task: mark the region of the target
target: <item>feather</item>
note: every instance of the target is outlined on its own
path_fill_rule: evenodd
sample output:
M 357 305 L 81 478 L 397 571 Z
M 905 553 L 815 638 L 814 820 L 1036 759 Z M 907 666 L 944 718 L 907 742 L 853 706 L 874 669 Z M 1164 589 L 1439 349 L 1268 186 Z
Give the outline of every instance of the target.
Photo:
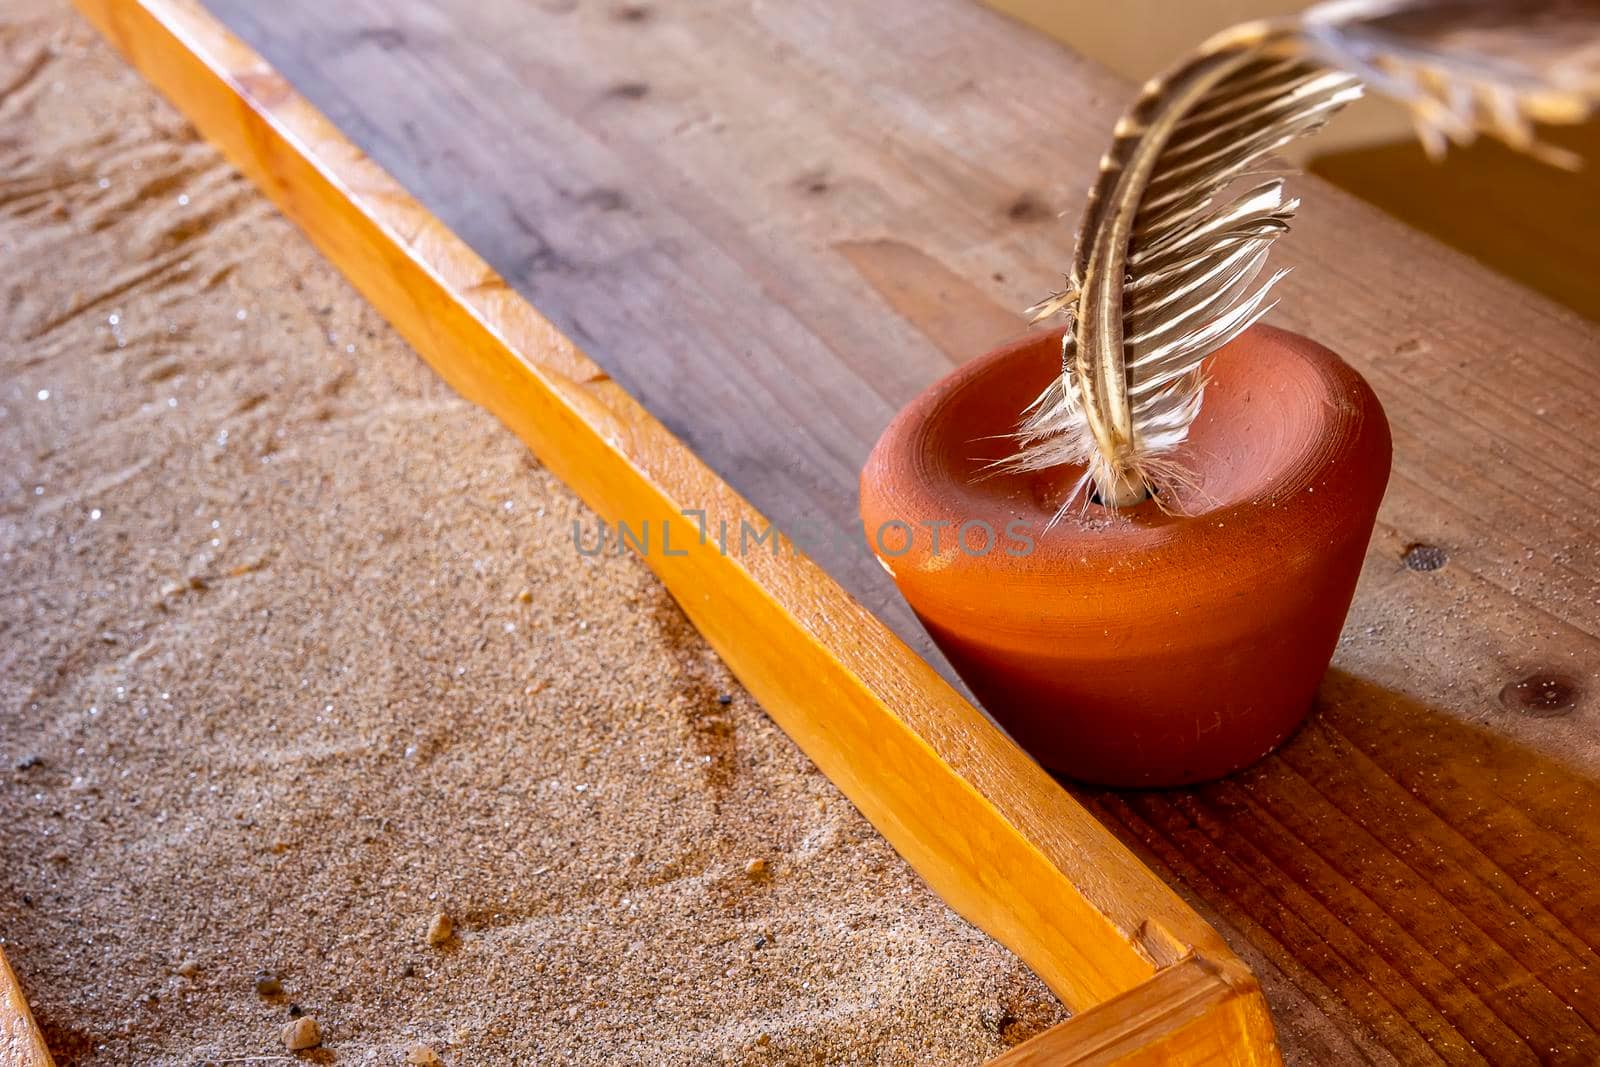
M 1268 252 L 1299 208 L 1270 161 L 1283 146 L 1315 131 L 1367 88 L 1405 106 L 1430 154 L 1486 136 L 1557 165 L 1575 166 L 1572 155 L 1537 140 L 1536 124 L 1581 122 L 1600 98 L 1600 0 L 1329 0 L 1293 18 L 1249 23 L 1214 37 L 1171 73 L 1146 85 L 1131 111 L 1121 119 L 1088 199 L 1066 288 L 1030 309 L 1035 322 L 1060 313 L 1070 324 L 1063 338 L 1062 373 L 1024 414 L 1008 469 L 1026 471 L 1071 464 L 1086 469 L 1075 498 L 1121 508 L 1141 502 L 1163 483 L 1184 478 L 1171 454 L 1183 443 L 1204 399 L 1203 360 L 1270 312 L 1274 287 L 1287 271 L 1265 271 Z

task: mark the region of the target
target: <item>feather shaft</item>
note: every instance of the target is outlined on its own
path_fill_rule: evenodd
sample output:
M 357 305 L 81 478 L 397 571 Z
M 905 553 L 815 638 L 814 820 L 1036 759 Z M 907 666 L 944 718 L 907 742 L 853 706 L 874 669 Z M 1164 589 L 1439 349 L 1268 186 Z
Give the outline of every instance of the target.
M 1573 165 L 1575 156 L 1538 140 L 1538 123 L 1580 121 L 1600 100 L 1600 0 L 1327 0 L 1296 17 L 1246 24 L 1213 38 L 1169 76 L 1146 85 L 1131 111 L 1119 123 L 1086 206 L 1066 287 L 1029 309 L 1036 319 L 1059 313 L 1071 323 L 1062 340 L 1062 373 L 1026 409 L 1016 435 L 1020 450 L 1005 466 L 1021 471 L 1078 463 L 1102 504 L 1129 507 L 1146 497 L 1157 475 L 1175 476 L 1171 452 L 1181 446 L 1204 400 L 1203 359 L 1271 311 L 1282 269 L 1259 283 L 1272 243 L 1287 230 L 1298 207 L 1270 159 L 1280 148 L 1314 131 L 1368 88 L 1405 106 L 1430 155 L 1486 135 L 1556 165 Z

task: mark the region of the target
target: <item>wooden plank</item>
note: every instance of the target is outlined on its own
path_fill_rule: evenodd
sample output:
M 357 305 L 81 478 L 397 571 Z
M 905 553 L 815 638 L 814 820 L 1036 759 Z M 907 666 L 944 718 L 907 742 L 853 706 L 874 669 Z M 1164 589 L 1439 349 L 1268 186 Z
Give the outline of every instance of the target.
M 1059 281 L 1074 218 L 1127 87 L 1040 37 L 965 0 L 665 4 L 498 0 L 473 4 L 285 1 L 267 8 L 240 0 L 212 0 L 210 5 L 555 322 L 736 489 L 803 542 L 836 580 L 920 649 L 926 641 L 857 536 L 807 537 L 820 516 L 833 533 L 853 526 L 858 465 L 891 413 L 988 334 L 1009 333 L 1009 314 Z M 1576 627 L 1599 628 L 1600 565 L 1573 536 L 1593 531 L 1600 498 L 1583 412 L 1600 396 L 1600 333 L 1314 179 L 1301 180 L 1307 205 L 1280 257 L 1300 269 L 1289 279 L 1277 320 L 1332 345 L 1371 377 L 1393 418 L 1399 445 L 1386 528 L 1466 524 L 1453 538 L 1483 543 L 1482 556 L 1454 559 L 1504 586 L 1504 572 L 1532 570 L 1507 605 L 1529 633 L 1548 609 Z M 1407 694 L 1428 700 L 1456 685 L 1460 663 L 1373 641 L 1351 642 Z M 1507 723 L 1518 739 L 1553 752 L 1539 728 Z
M 4 954 L 0 950 L 0 1062 L 9 1067 L 52 1067 L 53 1061 L 45 1042 L 34 1021 L 21 989 L 21 985 Z
M 1600 790 L 1591 778 L 1432 708 L 1393 696 L 1341 671 L 1324 686 L 1320 714 L 1281 753 L 1231 781 L 1167 794 L 1080 793 L 1092 809 L 1146 849 L 1159 869 L 1210 903 L 1223 928 L 1270 959 L 1257 965 L 1284 1026 L 1284 1041 L 1314 1060 L 1419 1062 L 1600 1063 L 1600 956 L 1600 883 L 1594 860 L 1600 853 Z M 1360 1023 L 1344 1033 L 1331 1033 L 1314 1016 Z
M 368 159 L 363 157 L 259 58 L 189 0 L 80 0 L 80 9 L 244 171 L 262 186 L 453 386 L 495 412 L 603 516 L 633 522 L 665 520 L 679 550 L 644 555 L 696 624 L 768 711 L 951 905 L 1018 953 L 1072 1007 L 1086 1008 L 1138 987 L 1170 964 L 1195 954 L 1233 976 L 1241 996 L 1260 998 L 1247 971 L 1202 921 L 977 712 L 805 557 L 791 552 L 732 555 L 696 538 L 686 507 L 704 508 L 713 529 L 723 520 L 760 527 L 766 521 Z M 1261 1005 L 1237 1039 L 1269 1061 L 1275 1055 L 1270 1022 Z
M 989 1062 L 989 1067 L 1131 1067 L 1142 1064 L 1172 1067 L 1241 1067 L 1278 1062 L 1275 1054 L 1264 1056 L 1246 1037 L 1261 1025 L 1263 1008 L 1253 981 L 1238 982 L 1240 975 L 1193 956 L 1172 965 L 1141 986 L 1058 1025 Z
M 855 467 L 889 412 L 962 355 L 1011 330 L 1010 311 L 1051 287 L 1067 257 L 1069 225 L 1051 221 L 1058 209 L 1074 214 L 1127 88 L 1046 42 L 961 0 L 666 4 L 490 1 L 473 5 L 216 1 L 214 5 L 324 108 L 743 496 L 807 543 L 833 578 L 925 651 L 914 623 L 852 533 Z M 1081 794 L 1218 923 L 1265 982 L 1292 1052 L 1337 1062 L 1478 1058 L 1478 1042 L 1511 1059 L 1595 1060 L 1595 920 L 1591 790 L 1600 770 L 1594 723 L 1600 654 L 1600 452 L 1587 425 L 1600 400 L 1600 336 L 1594 328 L 1309 178 L 1306 208 L 1281 257 L 1298 265 L 1276 319 L 1334 346 L 1372 379 L 1395 425 L 1396 472 L 1322 713 L 1281 757 L 1225 785 L 1163 795 Z M 1550 688 L 1520 681 L 1548 676 L 1573 698 L 1546 715 L 1518 700 Z M 1449 936 L 1458 926 L 1476 951 L 1462 953 Z
M 961 361 L 1023 330 L 1019 310 L 1052 271 L 1042 257 L 1030 283 L 993 276 L 1018 261 L 1013 245 L 1027 239 L 1059 259 L 1055 214 L 1073 205 L 1093 158 L 1042 185 L 1010 174 L 1038 175 L 1059 149 L 1020 131 L 1032 106 L 994 126 L 983 125 L 992 97 L 1023 90 L 1021 79 L 1000 68 L 974 77 L 986 47 L 1009 57 L 1018 36 L 1006 19 L 965 4 L 943 4 L 926 19 L 917 4 L 750 3 L 734 0 L 682 5 L 500 1 L 470 5 L 377 0 L 261 6 L 247 1 L 209 5 L 333 120 L 707 463 L 932 663 L 944 664 L 864 544 L 856 513 L 856 479 L 875 436 L 910 395 Z M 1049 59 L 1054 87 L 1070 101 L 1081 94 L 1049 42 L 1029 39 L 1034 61 Z M 947 131 L 935 127 L 928 100 L 967 114 Z M 1101 140 L 1105 128 L 1091 119 L 1071 131 L 1076 141 Z M 418 150 L 446 129 L 449 148 Z M 870 53 L 876 70 L 855 68 Z

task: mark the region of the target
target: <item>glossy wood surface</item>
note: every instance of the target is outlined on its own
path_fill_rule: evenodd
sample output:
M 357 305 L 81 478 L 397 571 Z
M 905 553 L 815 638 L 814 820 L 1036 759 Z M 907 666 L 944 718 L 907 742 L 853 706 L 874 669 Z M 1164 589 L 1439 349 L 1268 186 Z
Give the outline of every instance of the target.
M 53 1060 L 41 1034 L 35 1024 L 23 994 L 20 982 L 2 952 L 0 952 L 0 1063 L 8 1067 L 52 1067 Z

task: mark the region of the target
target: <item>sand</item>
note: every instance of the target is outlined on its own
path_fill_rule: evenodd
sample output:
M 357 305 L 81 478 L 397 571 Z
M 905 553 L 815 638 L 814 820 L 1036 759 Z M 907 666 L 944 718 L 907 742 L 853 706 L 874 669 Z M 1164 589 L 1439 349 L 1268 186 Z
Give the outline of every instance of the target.
M 571 538 L 596 520 L 495 421 L 453 395 L 268 205 L 57 0 L 8 0 L 0 20 L 0 598 L 0 936 L 60 1063 L 287 1062 L 280 1031 L 295 1013 L 316 1018 L 324 1045 L 295 1055 L 312 1062 L 397 1063 L 420 1041 L 451 1063 L 978 1063 L 1062 1018 L 1060 1006 L 1015 958 L 947 910 L 740 688 L 641 564 L 629 556 L 580 557 Z M 454 933 L 437 947 L 426 936 L 436 913 L 450 916 Z M 257 994 L 258 971 L 279 979 L 283 993 Z

